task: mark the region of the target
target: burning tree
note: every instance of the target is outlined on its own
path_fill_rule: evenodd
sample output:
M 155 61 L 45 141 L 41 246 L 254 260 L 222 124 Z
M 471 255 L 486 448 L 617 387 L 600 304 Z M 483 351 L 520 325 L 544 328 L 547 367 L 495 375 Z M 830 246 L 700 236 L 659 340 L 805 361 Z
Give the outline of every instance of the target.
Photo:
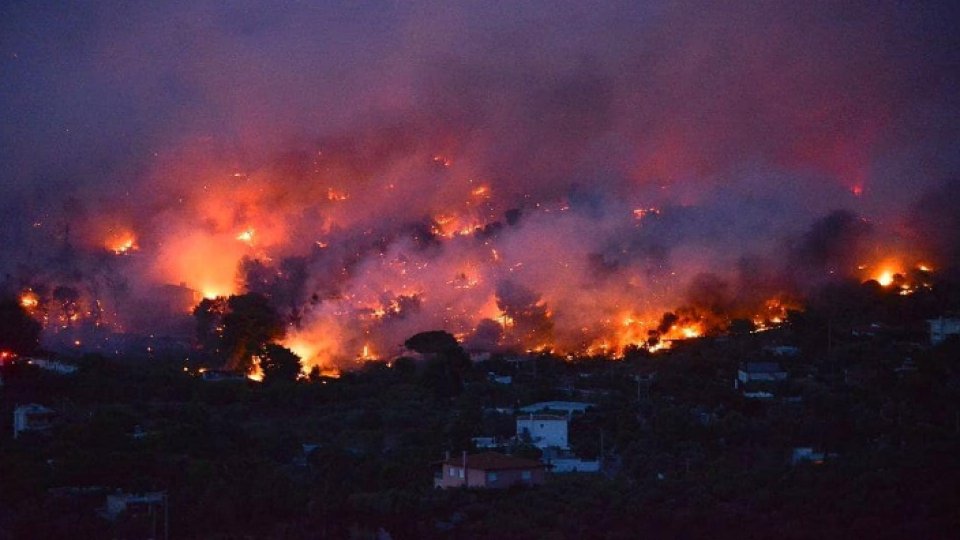
M 194 310 L 194 316 L 197 322 L 197 337 L 201 346 L 221 361 L 227 369 L 249 372 L 253 366 L 253 357 L 263 351 L 267 345 L 283 337 L 285 333 L 283 323 L 280 316 L 266 297 L 255 293 L 203 300 Z
M 39 338 L 41 330 L 41 324 L 31 318 L 19 301 L 15 299 L 5 299 L 0 302 L 0 351 L 7 351 L 22 355 L 31 354 L 39 345 Z
M 265 383 L 271 383 L 284 380 L 292 382 L 297 380 L 301 372 L 301 358 L 287 348 L 276 344 L 271 343 L 264 346 L 263 351 L 258 355 L 259 361 L 259 366 L 263 374 L 263 379 Z

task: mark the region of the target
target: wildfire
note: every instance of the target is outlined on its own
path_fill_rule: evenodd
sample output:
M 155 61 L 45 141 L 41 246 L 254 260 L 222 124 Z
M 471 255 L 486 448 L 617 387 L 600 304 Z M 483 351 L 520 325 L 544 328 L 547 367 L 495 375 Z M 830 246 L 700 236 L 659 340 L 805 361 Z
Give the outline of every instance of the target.
M 640 220 L 644 218 L 649 215 L 660 215 L 660 209 L 653 207 L 648 208 L 638 208 L 633 210 L 633 214 L 636 219 Z
M 28 290 L 21 294 L 20 300 L 20 305 L 24 308 L 28 310 L 32 310 L 38 307 L 39 303 L 39 298 L 35 292 Z
M 367 361 L 376 360 L 377 358 L 376 354 L 372 352 L 371 348 L 370 348 L 369 344 L 365 344 L 362 348 L 361 352 L 358 356 L 358 360 L 363 361 Z
M 337 190 L 333 188 L 327 188 L 327 201 L 337 202 L 349 200 L 349 195 L 346 191 Z
M 434 217 L 432 231 L 436 235 L 449 238 L 471 235 L 484 225 L 478 220 L 472 220 L 468 218 L 464 218 L 451 214 L 444 213 Z
M 882 287 L 887 287 L 893 284 L 896 273 L 891 270 L 884 270 L 874 278 Z
M 477 198 L 481 198 L 489 196 L 490 192 L 490 188 L 487 186 L 478 186 L 471 191 L 471 195 Z
M 246 377 L 251 380 L 258 382 L 262 382 L 264 378 L 264 374 L 263 370 L 261 366 L 261 360 L 259 356 L 254 356 L 252 359 L 253 361 L 249 372 L 247 373 Z
M 105 244 L 106 249 L 117 255 L 122 255 L 127 254 L 138 249 L 135 235 L 130 232 L 122 232 L 109 237 Z
M 901 296 L 908 296 L 920 289 L 931 289 L 932 285 L 929 278 L 934 269 L 929 264 L 918 262 L 909 269 L 898 260 L 888 259 L 871 270 L 871 266 L 866 264 L 860 265 L 857 269 L 867 272 L 869 277 L 867 281 L 871 280 L 875 281 L 882 287 L 886 289 L 895 289 Z
M 253 240 L 255 233 L 254 229 L 250 228 L 243 231 L 236 236 L 236 239 L 247 244 L 251 244 Z

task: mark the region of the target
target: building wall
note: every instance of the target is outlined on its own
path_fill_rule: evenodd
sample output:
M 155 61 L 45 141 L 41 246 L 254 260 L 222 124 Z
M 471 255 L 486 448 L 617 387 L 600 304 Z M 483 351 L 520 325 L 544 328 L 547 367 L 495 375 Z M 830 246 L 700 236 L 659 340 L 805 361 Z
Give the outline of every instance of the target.
M 435 485 L 441 488 L 467 487 L 476 488 L 506 488 L 516 484 L 538 485 L 543 483 L 545 478 L 543 468 L 525 470 L 484 471 L 477 469 L 467 469 L 466 471 L 460 466 L 445 464 L 442 467 L 442 476 Z
M 951 335 L 956 335 L 960 334 L 960 319 L 952 319 L 942 318 L 927 321 L 930 327 L 930 340 L 932 345 L 936 345 L 943 342 Z
M 552 467 L 552 472 L 557 473 L 570 473 L 574 472 L 595 473 L 600 471 L 600 461 L 587 461 L 576 458 L 562 458 L 560 459 L 554 459 L 549 462 Z
M 526 417 L 517 417 L 517 437 L 523 437 L 525 433 L 529 435 L 536 447 L 543 448 L 553 446 L 564 448 L 568 448 L 568 427 L 566 419 L 541 419 Z

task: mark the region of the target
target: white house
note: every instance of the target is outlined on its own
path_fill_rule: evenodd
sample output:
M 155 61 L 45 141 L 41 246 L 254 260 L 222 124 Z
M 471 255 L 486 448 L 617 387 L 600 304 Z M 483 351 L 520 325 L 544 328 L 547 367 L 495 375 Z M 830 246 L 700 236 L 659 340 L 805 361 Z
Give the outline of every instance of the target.
M 799 347 L 787 345 L 780 345 L 776 346 L 770 346 L 764 347 L 764 351 L 775 356 L 784 357 L 797 357 L 800 353 Z
M 932 319 L 927 321 L 929 328 L 930 341 L 931 345 L 937 345 L 945 341 L 948 337 L 960 335 L 960 318 L 947 318 L 941 317 L 937 319 Z
M 775 397 L 774 391 L 779 384 L 788 378 L 787 372 L 782 369 L 778 363 L 772 362 L 745 362 L 739 367 L 733 388 L 740 390 L 743 396 L 749 399 L 770 399 Z
M 782 369 L 778 363 L 770 362 L 748 362 L 741 365 L 738 370 L 737 377 L 735 381 L 735 388 L 739 388 L 751 382 L 775 382 L 782 381 L 787 379 L 787 373 Z
M 551 468 L 551 472 L 560 474 L 563 473 L 596 473 L 600 472 L 600 460 L 585 460 L 575 457 L 566 457 L 564 458 L 557 458 L 549 460 L 548 464 Z
M 568 420 L 564 416 L 527 414 L 529 415 L 517 417 L 516 424 L 517 437 L 521 439 L 528 439 L 539 448 L 556 447 L 564 449 L 568 448 Z
M 58 361 L 39 358 L 27 358 L 27 363 L 48 371 L 51 371 L 63 375 L 67 375 L 75 373 L 78 369 L 78 366 Z
M 48 408 L 38 404 L 29 404 L 27 405 L 17 406 L 14 411 L 14 419 L 13 434 L 14 438 L 18 438 L 21 433 L 31 431 L 42 431 L 51 427 L 53 419 L 56 414 L 54 410 Z
M 532 413 L 555 412 L 565 413 L 569 418 L 574 413 L 583 413 L 589 408 L 593 406 L 592 403 L 565 401 L 548 401 L 546 402 L 539 402 L 520 408 L 520 412 L 528 414 Z
M 166 503 L 166 492 L 151 492 L 136 494 L 119 492 L 107 496 L 105 508 L 103 510 L 104 516 L 113 521 L 122 514 L 126 512 L 132 512 L 139 513 L 152 510 Z

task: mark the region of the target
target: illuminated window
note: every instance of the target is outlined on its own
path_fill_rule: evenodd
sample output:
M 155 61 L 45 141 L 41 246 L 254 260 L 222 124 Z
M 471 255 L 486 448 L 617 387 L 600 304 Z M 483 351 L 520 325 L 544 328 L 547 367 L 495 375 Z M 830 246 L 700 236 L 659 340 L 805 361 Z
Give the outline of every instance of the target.
M 464 470 L 463 468 L 459 468 L 457 469 L 459 478 L 464 478 Z
M 497 473 L 495 472 L 488 472 L 487 475 L 487 482 L 496 482 L 497 478 Z
M 532 479 L 531 471 L 527 470 L 523 470 L 521 474 L 521 479 L 527 481 Z

